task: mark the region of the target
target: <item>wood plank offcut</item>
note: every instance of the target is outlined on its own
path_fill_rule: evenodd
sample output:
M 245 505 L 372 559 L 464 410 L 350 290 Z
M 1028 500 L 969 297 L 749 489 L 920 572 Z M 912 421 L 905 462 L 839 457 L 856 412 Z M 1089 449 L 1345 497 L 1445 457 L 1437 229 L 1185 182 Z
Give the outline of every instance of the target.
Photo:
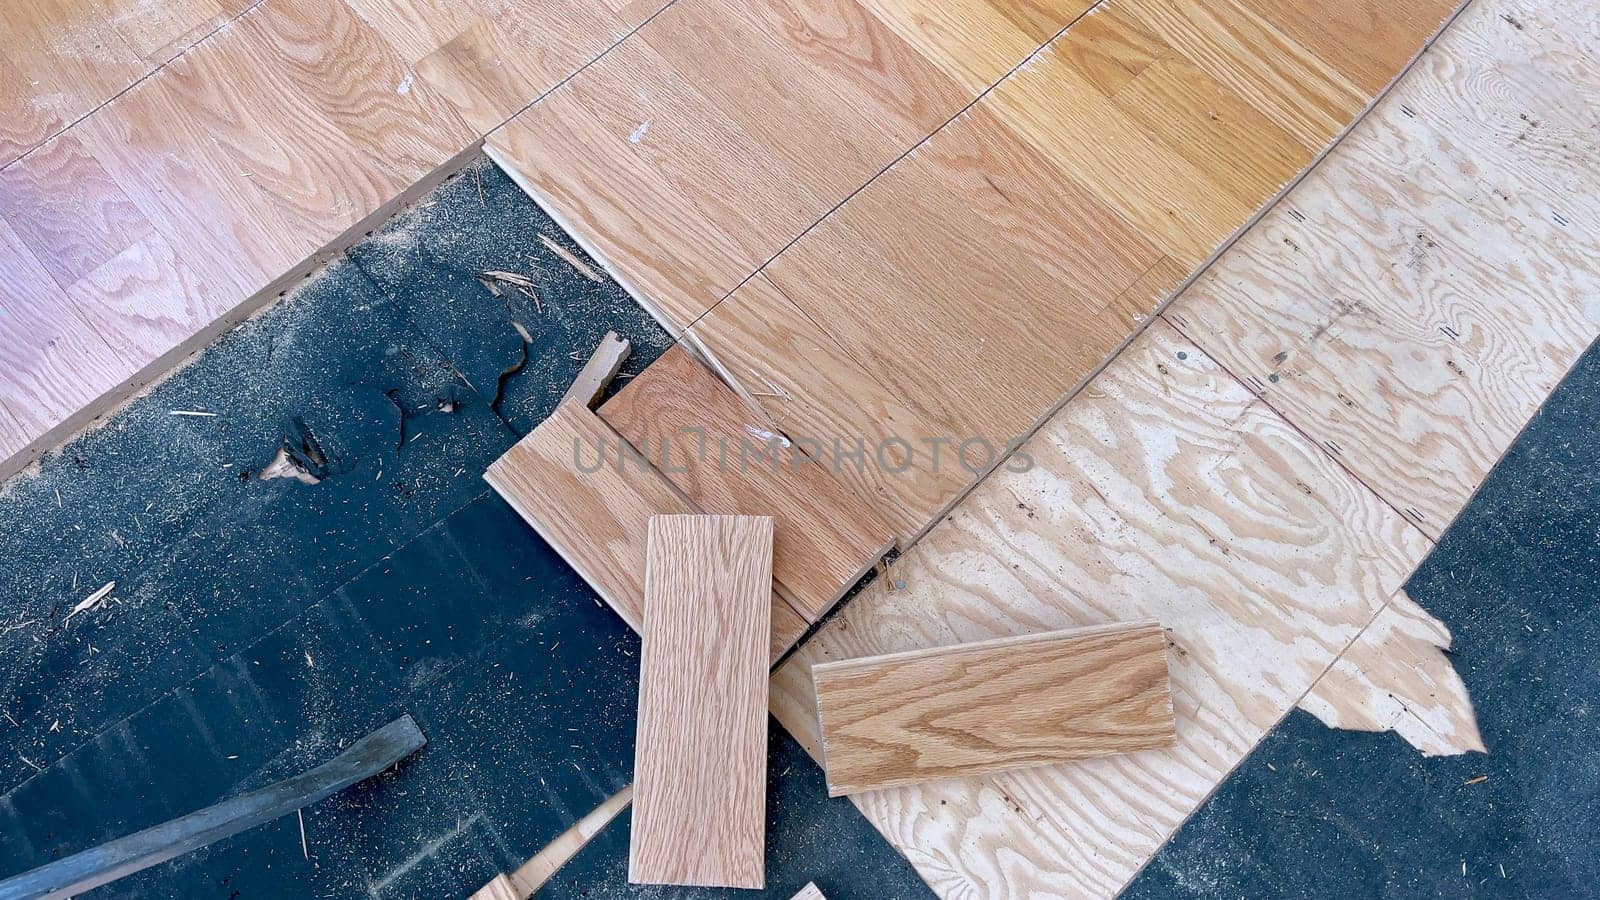
M 773 519 L 762 516 L 673 516 L 650 518 L 629 873 L 630 882 L 760 889 L 764 884 L 764 856 L 767 671 L 766 658 L 772 573 Z
M 598 410 L 601 417 L 645 456 L 704 512 L 716 514 L 771 514 L 775 520 L 774 573 L 779 589 L 801 615 L 815 622 L 880 559 L 895 541 L 890 529 L 873 510 L 829 472 L 825 460 L 809 458 L 790 445 L 765 415 L 754 411 L 680 344 L 670 349 Z
M 699 511 L 657 471 L 636 458 L 620 459 L 621 437 L 580 403 L 561 403 L 553 414 L 487 468 L 484 478 L 635 631 L 641 631 L 645 582 L 647 522 L 651 516 L 661 514 L 691 514 Z M 807 630 L 807 622 L 780 597 L 771 596 L 771 660 L 779 659 Z
M 813 670 L 829 794 L 835 796 L 920 782 L 1170 746 L 1176 740 L 1163 630 L 1154 620 L 991 640 L 817 665 Z

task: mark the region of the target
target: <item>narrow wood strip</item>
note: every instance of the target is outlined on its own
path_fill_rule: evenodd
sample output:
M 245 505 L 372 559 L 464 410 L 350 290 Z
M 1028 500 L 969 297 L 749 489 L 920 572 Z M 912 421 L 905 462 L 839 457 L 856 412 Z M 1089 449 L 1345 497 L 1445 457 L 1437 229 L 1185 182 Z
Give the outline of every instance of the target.
M 779 589 L 801 615 L 815 622 L 893 546 L 894 535 L 878 514 L 828 471 L 829 458 L 792 445 L 763 414 L 753 410 L 680 344 L 674 346 L 600 408 L 599 415 L 646 457 L 701 510 L 708 513 L 772 515 L 775 523 L 774 572 Z
M 1150 621 L 1052 632 L 877 656 L 818 665 L 813 670 L 829 794 L 835 796 L 920 782 L 1170 746 L 1176 738 L 1166 659 L 1166 640 L 1160 624 Z
M 763 652 L 769 640 L 773 523 L 769 516 L 669 516 L 650 518 L 637 729 L 629 881 L 637 883 L 756 888 L 764 887 L 765 788 L 767 669 Z

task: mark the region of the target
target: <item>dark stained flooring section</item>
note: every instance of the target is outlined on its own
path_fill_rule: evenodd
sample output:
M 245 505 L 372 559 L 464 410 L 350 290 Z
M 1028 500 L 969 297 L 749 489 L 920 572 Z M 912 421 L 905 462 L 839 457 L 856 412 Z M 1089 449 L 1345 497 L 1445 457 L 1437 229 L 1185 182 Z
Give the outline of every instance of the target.
M 1429 759 L 1393 735 L 1328 730 L 1309 714 L 1296 710 L 1276 728 L 1127 890 L 1130 897 L 1600 897 L 1600 631 L 1600 349 L 1594 344 L 1543 407 L 1407 585 L 1410 596 L 1452 629 L 1454 663 L 1471 694 L 1488 753 Z

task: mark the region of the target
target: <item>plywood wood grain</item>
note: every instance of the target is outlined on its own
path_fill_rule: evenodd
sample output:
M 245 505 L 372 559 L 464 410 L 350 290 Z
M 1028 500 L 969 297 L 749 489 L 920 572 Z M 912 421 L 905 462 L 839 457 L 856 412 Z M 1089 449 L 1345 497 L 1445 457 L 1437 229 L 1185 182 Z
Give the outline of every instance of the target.
M 828 787 L 831 796 L 1170 746 L 1175 742 L 1173 711 L 1168 685 L 1165 636 L 1158 622 L 1148 621 L 1028 635 L 826 663 L 812 667 Z
M 751 888 L 764 886 L 766 771 L 767 650 L 772 576 L 773 523 L 769 516 L 665 516 L 650 518 L 629 867 L 629 882 Z
M 648 524 L 651 515 L 695 514 L 698 510 L 640 457 L 619 452 L 624 441 L 588 409 L 566 402 L 486 470 L 485 480 L 560 554 L 631 627 L 640 632 L 643 622 Z M 807 623 L 778 596 L 771 595 L 771 659 L 776 660 L 807 630 Z
M 873 509 L 832 476 L 829 460 L 804 457 L 765 417 L 748 406 L 680 344 L 669 349 L 600 408 L 600 417 L 641 452 L 704 513 L 769 515 L 774 519 L 773 575 L 784 597 L 806 618 L 815 622 L 893 546 L 892 534 Z
M 891 567 L 890 578 L 904 588 L 870 584 L 779 670 L 772 683 L 773 712 L 817 755 L 818 739 L 810 667 L 843 659 L 1115 621 L 1155 618 L 1167 629 L 1177 747 L 859 794 L 852 799 L 942 896 L 1113 895 L 1384 606 L 1429 545 L 1425 537 L 1172 328 L 1156 321 L 1024 446 L 1034 463 L 1028 472 L 995 472 Z
M 1564 104 L 1541 103 L 1549 84 L 1528 70 L 1530 60 L 1571 76 L 1565 87 L 1579 95 L 1600 99 L 1600 76 L 1591 67 L 1587 79 L 1559 43 L 1541 45 L 1497 16 L 1469 11 L 1381 109 L 1359 127 L 1286 204 L 1271 213 L 1232 250 L 1233 261 L 1204 275 L 1167 317 L 1428 534 L 1440 535 L 1518 431 L 1600 329 L 1600 251 L 1593 216 L 1600 208 L 1566 214 L 1594 196 L 1567 187 L 1600 179 L 1600 142 Z M 1561 146 L 1535 145 L 1519 156 L 1503 149 L 1523 133 Z

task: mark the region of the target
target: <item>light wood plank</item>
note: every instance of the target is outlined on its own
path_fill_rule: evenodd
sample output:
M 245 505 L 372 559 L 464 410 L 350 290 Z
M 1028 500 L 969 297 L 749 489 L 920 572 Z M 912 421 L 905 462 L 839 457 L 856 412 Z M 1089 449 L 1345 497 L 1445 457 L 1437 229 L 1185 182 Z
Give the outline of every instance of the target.
M 791 900 L 828 900 L 814 883 L 808 883 L 805 887 L 800 890 Z
M 1492 13 L 1469 9 L 1437 46 L 1441 61 L 1422 66 L 1281 206 L 1269 215 L 1169 310 L 1169 319 L 1432 537 L 1441 534 L 1519 430 L 1600 329 L 1600 229 L 1580 214 L 1558 212 L 1593 199 L 1593 192 L 1563 188 L 1600 180 L 1600 143 L 1557 106 L 1531 113 L 1518 100 L 1538 96 L 1540 83 L 1521 73 L 1532 47 L 1504 36 L 1521 34 Z M 1520 156 L 1505 156 L 1500 143 L 1531 127 L 1525 115 L 1538 120 L 1566 146 L 1553 155 L 1536 145 Z M 1580 94 L 1600 99 L 1600 71 L 1569 85 Z M 1543 56 L 1554 67 L 1569 67 L 1554 47 Z
M 1366 731 L 1393 731 L 1427 756 L 1487 752 L 1468 693 L 1448 654 L 1452 640 L 1449 629 L 1400 591 L 1297 704 L 1330 727 Z
M 629 869 L 629 882 L 751 888 L 764 887 L 766 771 L 767 650 L 772 573 L 773 519 L 760 516 L 652 516 L 649 528 Z
M 576 404 L 563 403 L 537 427 L 487 468 L 484 479 L 555 549 L 636 632 L 642 630 L 648 521 L 655 514 L 691 514 L 699 511 L 642 458 L 620 452 L 625 442 L 593 413 Z M 778 660 L 808 628 L 806 621 L 775 594 L 771 598 L 771 660 Z
M 831 476 L 828 459 L 807 458 L 762 415 L 753 411 L 679 343 L 666 352 L 599 409 L 600 417 L 646 457 L 704 513 L 770 515 L 774 521 L 773 571 L 780 593 L 809 621 L 822 617 L 893 545 L 893 536 L 874 511 Z
M 818 448 L 819 456 L 893 527 L 901 543 L 907 547 L 967 485 L 969 474 L 946 457 L 941 465 L 933 462 L 929 449 L 950 436 L 875 380 L 830 336 L 783 295 L 764 274 L 758 274 L 698 322 L 686 335 L 749 403 L 763 409 L 790 439 Z
M 766 268 L 763 274 L 825 331 L 835 336 L 873 379 L 945 429 L 952 457 L 972 437 L 998 450 L 1020 436 L 1125 338 L 1135 323 L 1098 315 L 1108 302 L 1137 279 L 1162 255 L 1089 191 L 1013 136 L 1001 121 L 980 107 L 943 129 L 913 155 L 880 177 Z M 969 447 L 971 478 L 987 471 L 981 446 Z
M 60 287 L 66 287 L 153 232 L 153 225 L 76 138 L 65 134 L 0 171 L 0 213 Z
M 1428 547 L 1428 540 L 1173 329 L 1156 321 L 1022 448 L 1032 465 L 1024 472 L 1001 470 L 984 482 L 890 568 L 896 591 L 874 581 L 779 670 L 771 687 L 774 713 L 814 754 L 820 750 L 810 668 L 829 661 L 1115 621 L 1155 618 L 1166 628 L 1178 741 L 1176 748 L 871 792 L 851 798 L 941 895 L 1115 894 L 1386 603 Z
M 34 437 L 43 433 L 118 383 L 128 364 L 87 325 L 51 277 L 4 220 L 0 219 L 0 334 L 0 400 L 16 418 L 24 431 Z
M 1173 710 L 1168 684 L 1165 636 L 1158 622 L 1148 621 L 1028 635 L 827 663 L 812 667 L 829 794 L 838 796 L 947 778 L 968 776 L 1171 746 L 1175 741 Z

